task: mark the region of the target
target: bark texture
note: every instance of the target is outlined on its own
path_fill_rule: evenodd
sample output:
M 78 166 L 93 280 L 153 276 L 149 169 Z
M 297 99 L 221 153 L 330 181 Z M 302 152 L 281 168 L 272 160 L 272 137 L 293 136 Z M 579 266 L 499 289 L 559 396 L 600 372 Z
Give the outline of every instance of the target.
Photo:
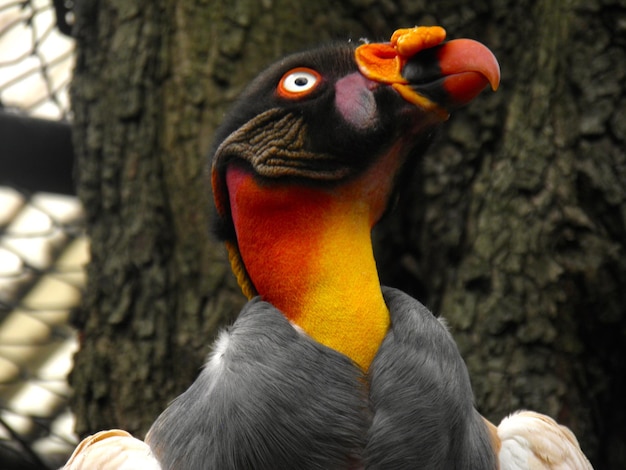
M 468 7 L 432 4 L 437 21 L 462 36 L 476 37 L 495 49 L 503 70 L 502 88 L 492 96 L 485 95 L 452 119 L 437 145 L 424 160 L 403 206 L 379 232 L 382 278 L 412 293 L 448 319 L 470 371 L 480 411 L 496 422 L 512 410 L 526 408 L 547 413 L 573 429 L 596 468 L 620 468 L 626 466 L 626 415 L 621 401 L 626 391 L 625 345 L 626 333 L 626 221 L 625 90 L 626 57 L 624 27 L 626 15 L 625 2 L 499 2 Z M 457 12 L 448 18 L 443 11 Z
M 340 28 L 332 26 L 334 19 L 345 17 L 325 2 L 270 2 L 240 1 L 236 2 L 107 0 L 77 2 L 77 63 L 73 85 L 74 139 L 78 159 L 77 178 L 80 197 L 85 207 L 91 252 L 86 293 L 81 311 L 76 313 L 76 323 L 82 333 L 81 350 L 76 356 L 71 382 L 75 390 L 74 409 L 77 416 L 77 432 L 82 435 L 115 426 L 142 435 L 170 400 L 182 392 L 193 381 L 208 351 L 217 327 L 232 319 L 244 302 L 229 269 L 222 246 L 210 237 L 210 192 L 205 175 L 206 157 L 211 135 L 226 108 L 244 84 L 266 64 L 287 51 L 331 38 L 329 33 Z
M 76 3 L 78 57 L 73 86 L 74 128 L 79 192 L 86 209 L 92 256 L 83 308 L 75 317 L 83 338 L 72 377 L 79 434 L 117 426 L 142 435 L 165 405 L 191 383 L 208 351 L 217 327 L 233 317 L 243 303 L 220 246 L 209 236 L 209 189 L 205 176 L 206 154 L 213 130 L 242 86 L 266 64 L 286 53 L 331 39 L 387 38 L 394 29 L 415 24 L 441 24 L 451 37 L 472 37 L 492 47 L 501 63 L 504 78 L 499 93 L 487 93 L 452 119 L 427 157 L 420 164 L 402 202 L 375 233 L 382 281 L 409 292 L 448 319 L 469 367 L 480 411 L 494 421 L 520 407 L 548 413 L 573 429 L 597 469 L 626 467 L 626 416 L 621 401 L 625 394 L 626 294 L 626 153 L 626 4 L 621 0 L 476 1 L 471 4 L 450 0 L 440 2 L 367 0 L 321 1 L 88 0 Z

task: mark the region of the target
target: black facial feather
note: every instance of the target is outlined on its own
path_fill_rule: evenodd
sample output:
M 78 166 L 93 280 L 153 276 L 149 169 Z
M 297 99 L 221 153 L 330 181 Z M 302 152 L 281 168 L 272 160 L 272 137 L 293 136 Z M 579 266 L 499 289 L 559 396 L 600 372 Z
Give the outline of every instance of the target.
M 432 126 L 421 121 L 422 117 L 415 106 L 407 102 L 389 86 L 376 86 L 373 93 L 375 101 L 375 118 L 367 126 L 357 127 L 348 122 L 338 109 L 335 88 L 337 81 L 358 71 L 354 56 L 354 44 L 335 44 L 325 46 L 291 55 L 273 64 L 255 78 L 243 91 L 215 135 L 213 147 L 210 154 L 213 159 L 217 150 L 225 140 L 267 111 L 275 109 L 291 113 L 303 122 L 306 127 L 306 136 L 303 150 L 311 154 L 326 156 L 320 160 L 321 164 L 340 169 L 336 174 L 342 174 L 341 180 L 330 178 L 310 178 L 303 176 L 285 174 L 281 176 L 284 183 L 295 178 L 298 184 L 320 186 L 338 184 L 362 172 L 383 153 L 400 139 L 404 139 L 404 152 L 411 157 L 404 160 L 413 166 L 430 143 Z M 289 71 L 300 67 L 306 67 L 319 72 L 322 82 L 310 94 L 295 100 L 284 98 L 276 90 L 282 77 Z M 216 234 L 221 240 L 235 240 L 235 235 L 231 220 L 227 220 L 223 217 L 215 217 L 213 227 Z M 217 162 L 220 179 L 224 175 L 225 167 L 233 158 L 229 157 Z M 406 175 L 411 173 L 410 168 L 406 168 L 399 174 Z M 393 200 L 401 188 L 395 186 Z M 308 159 L 313 169 L 315 164 L 314 159 Z
M 338 77 L 357 70 L 353 57 L 354 48 L 345 44 L 332 44 L 327 46 L 305 51 L 288 56 L 274 63 L 262 72 L 246 87 L 230 110 L 214 137 L 214 143 L 210 155 L 214 154 L 217 148 L 226 137 L 254 117 L 271 108 L 278 107 L 303 111 L 313 102 L 318 103 L 321 96 L 333 92 L 328 85 Z M 289 101 L 276 95 L 276 88 L 282 76 L 287 72 L 297 67 L 307 67 L 321 72 L 325 82 L 312 94 L 303 100 Z M 321 99 L 325 101 L 330 99 L 326 96 Z

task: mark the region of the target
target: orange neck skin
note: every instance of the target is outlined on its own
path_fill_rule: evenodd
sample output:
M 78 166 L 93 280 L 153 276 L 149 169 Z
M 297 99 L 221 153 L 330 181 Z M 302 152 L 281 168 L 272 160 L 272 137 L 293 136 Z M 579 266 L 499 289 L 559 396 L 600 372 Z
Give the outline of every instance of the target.
M 371 228 L 380 217 L 386 205 L 396 159 L 384 158 L 362 177 L 333 189 L 323 189 L 290 184 L 278 185 L 263 185 L 250 171 L 237 166 L 230 166 L 226 175 L 232 215 L 240 252 L 250 278 L 261 297 L 283 312 L 287 318 L 317 341 L 349 357 L 364 370 L 368 369 L 389 327 L 389 313 L 382 295 L 371 243 Z

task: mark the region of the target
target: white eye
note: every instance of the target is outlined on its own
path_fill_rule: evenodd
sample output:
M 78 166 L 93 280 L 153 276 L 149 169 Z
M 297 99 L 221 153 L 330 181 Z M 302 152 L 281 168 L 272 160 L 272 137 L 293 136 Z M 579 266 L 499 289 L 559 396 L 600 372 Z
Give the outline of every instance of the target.
M 282 78 L 278 86 L 277 90 L 280 95 L 286 98 L 298 98 L 306 95 L 317 87 L 321 80 L 321 76 L 314 70 L 307 68 L 297 68 L 286 73 Z
M 298 71 L 288 74 L 283 80 L 282 85 L 285 90 L 289 92 L 296 93 L 307 91 L 315 86 L 317 81 L 317 77 L 311 73 L 307 71 Z

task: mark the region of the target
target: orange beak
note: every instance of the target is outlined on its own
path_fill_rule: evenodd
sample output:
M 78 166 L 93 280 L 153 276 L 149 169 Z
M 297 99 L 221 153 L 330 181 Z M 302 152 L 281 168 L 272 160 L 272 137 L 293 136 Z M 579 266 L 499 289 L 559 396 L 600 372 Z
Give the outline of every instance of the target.
M 500 67 L 495 57 L 489 49 L 477 41 L 466 39 L 459 39 L 444 43 L 446 34 L 443 28 L 436 26 L 396 30 L 389 43 L 375 43 L 360 45 L 355 52 L 355 58 L 360 71 L 368 79 L 391 86 L 406 100 L 426 110 L 434 111 L 446 120 L 450 110 L 468 103 L 473 99 L 490 83 L 493 90 L 497 90 L 500 80 Z

